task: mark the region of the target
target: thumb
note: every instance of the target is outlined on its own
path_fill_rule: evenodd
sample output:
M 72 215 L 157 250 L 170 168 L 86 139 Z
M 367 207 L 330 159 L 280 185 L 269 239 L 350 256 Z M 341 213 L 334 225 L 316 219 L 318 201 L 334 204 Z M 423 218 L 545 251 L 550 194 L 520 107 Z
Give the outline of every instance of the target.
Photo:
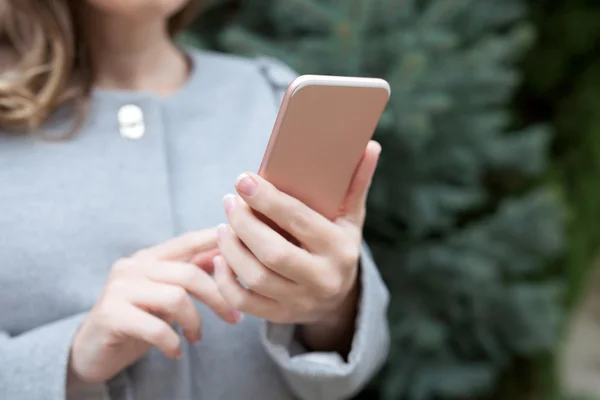
M 380 144 L 374 141 L 370 141 L 367 146 L 364 154 L 355 172 L 343 203 L 342 206 L 342 213 L 339 219 L 350 223 L 361 228 L 364 221 L 366 204 L 368 193 L 377 165 L 380 153 L 382 148 Z

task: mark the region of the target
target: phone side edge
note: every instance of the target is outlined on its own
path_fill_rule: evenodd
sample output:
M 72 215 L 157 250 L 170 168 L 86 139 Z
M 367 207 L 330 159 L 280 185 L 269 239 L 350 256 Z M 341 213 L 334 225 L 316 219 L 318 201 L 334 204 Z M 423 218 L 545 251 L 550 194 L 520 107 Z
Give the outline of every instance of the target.
M 294 92 L 301 83 L 305 75 L 295 78 L 288 86 L 282 100 L 266 149 L 258 171 L 258 175 L 263 176 L 268 164 L 272 152 L 275 147 L 281 127 L 285 118 L 285 115 Z

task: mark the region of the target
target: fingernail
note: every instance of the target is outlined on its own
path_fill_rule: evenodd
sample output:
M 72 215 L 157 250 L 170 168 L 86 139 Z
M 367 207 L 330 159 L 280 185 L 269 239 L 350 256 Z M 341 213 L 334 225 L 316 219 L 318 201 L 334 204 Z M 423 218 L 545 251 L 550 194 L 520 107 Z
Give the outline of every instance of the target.
M 232 310 L 231 313 L 232 318 L 231 318 L 235 324 L 237 324 L 241 322 L 244 318 L 244 314 L 236 310 Z
M 181 348 L 178 348 L 175 354 L 175 359 L 177 359 L 177 360 L 181 359 L 182 355 L 182 353 Z
M 376 142 L 374 142 L 375 144 L 376 153 L 379 155 L 381 153 L 382 149 L 382 147 L 380 143 Z
M 202 329 L 200 329 L 197 334 L 197 338 L 196 343 L 200 343 L 202 340 L 203 335 L 202 334 Z
M 218 233 L 219 239 L 223 240 L 224 239 L 226 238 L 229 232 L 227 231 L 229 230 L 228 226 L 224 224 L 220 224 L 218 227 Z M 216 256 L 215 258 L 217 258 Z
M 248 196 L 252 196 L 256 192 L 257 186 L 256 182 L 251 177 L 246 174 L 241 174 L 236 181 L 236 188 L 244 194 Z
M 235 196 L 232 194 L 228 194 L 224 197 L 223 201 L 226 214 L 228 214 L 233 210 L 235 206 L 236 200 Z
M 213 262 L 215 269 L 216 273 L 217 272 L 221 269 L 222 269 L 222 262 L 220 256 L 216 256 L 213 258 Z

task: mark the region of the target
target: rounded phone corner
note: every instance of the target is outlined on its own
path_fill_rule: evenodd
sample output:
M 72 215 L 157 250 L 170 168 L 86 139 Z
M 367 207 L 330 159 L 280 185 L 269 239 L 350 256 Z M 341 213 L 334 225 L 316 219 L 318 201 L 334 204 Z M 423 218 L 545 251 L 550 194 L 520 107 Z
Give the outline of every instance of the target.
M 300 75 L 293 80 L 288 87 L 288 91 L 292 97 L 294 95 L 304 87 L 318 83 L 318 76 L 314 75 Z
M 391 87 L 389 83 L 389 82 L 384 79 L 378 78 L 365 78 L 365 81 L 361 86 L 379 89 L 383 89 L 387 94 L 388 100 L 391 96 Z
M 381 79 L 382 83 L 382 86 L 386 91 L 388 95 L 388 100 L 391 96 L 391 87 L 388 81 Z

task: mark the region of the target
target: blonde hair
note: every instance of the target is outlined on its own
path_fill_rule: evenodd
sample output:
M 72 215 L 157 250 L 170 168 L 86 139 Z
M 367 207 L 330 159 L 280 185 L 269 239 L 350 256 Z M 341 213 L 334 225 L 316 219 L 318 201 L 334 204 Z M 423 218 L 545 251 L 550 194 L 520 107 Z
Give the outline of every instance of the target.
M 74 16 L 74 3 L 86 0 L 0 0 L 0 130 L 23 130 L 30 131 L 38 129 L 56 109 L 67 102 L 73 101 L 77 108 L 74 132 L 85 117 L 87 100 L 92 86 L 92 69 L 86 62 L 86 49 Z M 169 31 L 173 36 L 188 25 L 194 18 L 200 7 L 199 0 L 190 0 L 188 4 L 169 21 Z

